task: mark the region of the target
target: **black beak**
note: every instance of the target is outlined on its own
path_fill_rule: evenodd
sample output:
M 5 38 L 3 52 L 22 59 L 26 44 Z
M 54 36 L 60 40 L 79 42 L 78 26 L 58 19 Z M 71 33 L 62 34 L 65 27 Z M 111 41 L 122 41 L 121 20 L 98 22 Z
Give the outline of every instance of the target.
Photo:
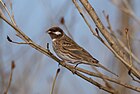
M 50 34 L 52 32 L 49 30 L 47 30 L 47 33 Z
M 51 32 L 51 30 L 49 28 L 46 32 L 46 33 L 50 34 Z

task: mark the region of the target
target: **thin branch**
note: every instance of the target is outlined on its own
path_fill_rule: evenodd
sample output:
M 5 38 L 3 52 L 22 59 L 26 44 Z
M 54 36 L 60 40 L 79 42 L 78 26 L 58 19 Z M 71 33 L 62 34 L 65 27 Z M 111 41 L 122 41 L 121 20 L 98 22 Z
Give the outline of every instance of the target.
M 132 79 L 133 80 L 138 83 L 140 83 L 140 81 L 136 79 L 135 80 L 135 76 L 134 78 L 132 74 L 131 75 L 131 70 L 128 71 L 130 72 L 128 72 Z
M 113 3 L 114 4 L 123 12 L 127 14 L 127 15 L 131 17 L 139 24 L 140 24 L 140 20 L 136 15 L 128 3 L 128 1 L 127 0 L 123 0 L 123 4 L 125 5 L 125 9 L 124 6 L 119 6 L 121 5 L 116 4 L 114 0 L 111 0 Z
M 109 28 L 110 32 L 114 34 L 115 37 L 114 31 L 113 33 L 112 27 L 110 22 L 109 15 L 106 14 L 104 10 L 103 12 L 104 16 L 108 24 L 108 30 Z
M 73 2 L 78 10 L 80 14 L 83 18 L 89 28 L 92 32 L 94 36 L 96 36 L 101 42 L 102 40 L 102 44 L 103 42 L 106 46 L 107 44 L 107 48 L 109 46 L 99 35 L 99 34 L 98 30 L 96 30 L 94 31 L 86 19 L 82 12 L 82 9 L 79 7 L 77 2 L 75 1 L 77 0 L 73 0 Z M 99 63 L 99 67 L 100 67 L 105 70 L 117 76 L 119 75 L 117 75 L 106 68 L 100 64 Z M 95 31 L 96 31 L 96 32 L 95 33 Z M 98 67 L 98 64 L 97 65 Z
M 112 85 L 105 79 L 104 80 L 104 75 L 98 71 L 95 67 L 91 67 L 97 72 L 97 75 L 98 73 L 101 78 L 102 76 L 102 79 L 104 82 L 106 86 L 107 87 L 115 91 L 116 94 L 118 91 L 114 89 Z M 83 73 L 84 73 L 84 72 L 83 71 Z M 90 74 L 89 73 L 89 75 L 90 75 Z M 95 77 L 96 77 L 96 76 L 95 75 Z
M 102 34 L 110 45 L 112 47 L 113 51 L 112 51 L 119 60 L 122 61 L 123 64 L 129 69 L 131 69 L 133 74 L 139 79 L 140 79 L 140 71 L 133 66 L 130 65 L 129 60 L 127 56 L 123 51 L 121 48 L 120 50 L 117 44 L 113 38 L 107 30 L 97 15 L 94 9 L 90 4 L 88 1 L 89 0 L 80 0 L 80 1 L 86 10 L 89 14 L 92 19 Z
M 61 17 L 60 22 L 65 28 L 69 36 L 69 37 L 73 39 L 72 34 L 71 36 L 70 32 L 67 27 L 65 21 L 64 17 Z
M 74 3 L 80 12 L 81 15 L 84 19 L 86 23 L 87 23 L 91 30 L 93 30 L 90 26 L 90 25 L 82 13 L 82 11 L 78 5 L 75 1 L 76 0 L 73 0 Z M 66 29 L 65 21 L 63 17 L 62 16 L 60 23 L 64 25 Z M 104 77 L 103 80 L 106 84 L 107 85 L 111 88 L 113 89 L 113 87 L 106 81 L 105 81 Z M 94 70 L 95 70 L 99 73 L 101 74 L 99 75 L 103 75 L 95 68 L 93 66 Z M 98 34 L 94 33 L 94 30 L 93 32 L 96 36 Z M 71 38 L 73 37 L 71 36 L 70 34 Z M 68 32 L 69 32 L 69 31 L 68 30 Z M 110 72 L 110 71 L 109 70 L 109 72 Z M 111 73 L 112 73 L 112 72 L 111 71 Z M 113 72 L 113 74 L 114 74 L 114 73 Z M 116 74 L 115 73 L 115 75 L 116 75 Z M 118 76 L 118 75 L 117 74 L 117 76 Z
M 77 70 L 79 71 L 75 71 L 75 67 L 76 66 L 74 66 L 67 64 L 64 62 L 60 60 L 49 51 L 48 50 L 44 48 L 39 45 L 38 45 L 34 42 L 27 36 L 16 26 L 12 24 L 12 23 L 7 20 L 7 19 L 3 14 L 1 10 L 0 11 L 0 17 L 8 24 L 16 30 L 17 34 L 19 34 L 21 39 L 23 40 L 29 45 L 33 48 L 50 57 L 56 61 L 61 65 L 66 68 L 73 73 L 74 73 L 80 77 L 84 79 L 94 85 L 100 88 L 101 89 L 111 93 L 115 93 L 116 92 L 112 89 L 108 89 L 110 88 L 104 86 L 90 78 L 81 73 L 83 71 L 79 72 L 81 70 L 78 70 L 80 68 L 76 68 L 76 70 Z M 121 84 L 123 84 L 123 85 L 121 85 L 126 87 L 134 90 L 140 92 L 140 89 L 138 88 L 132 87 L 134 86 L 125 85 L 122 83 Z M 102 79 L 108 79 L 110 78 L 105 78 L 104 76 L 102 77 L 99 73 L 98 77 Z M 117 82 L 119 85 L 120 83 L 119 81 L 118 83 L 116 79 L 116 84 Z M 86 69 L 85 74 L 88 74 Z M 99 35 L 95 32 L 95 33 L 97 36 Z M 29 43 L 31 44 L 28 44 Z M 112 81 L 113 83 L 113 80 Z M 115 81 L 114 82 L 115 84 Z
M 8 9 L 5 4 L 2 0 L 0 0 L 0 2 L 6 11 L 10 18 L 12 23 L 16 26 L 15 19 L 14 21 L 14 16 L 11 16 L 11 15 Z
M 11 66 L 11 70 L 9 79 L 7 88 L 6 89 L 4 93 L 4 94 L 8 94 L 8 91 L 10 87 L 12 81 L 13 71 L 15 67 L 15 63 L 16 62 L 12 61 Z
M 111 82 L 113 82 L 117 84 L 125 87 L 136 91 L 140 92 L 140 88 L 138 88 L 138 87 L 127 84 L 117 79 L 108 77 L 108 76 L 102 74 L 101 76 L 99 73 L 95 73 L 87 70 L 85 70 L 81 68 L 76 67 L 76 70 L 87 74 L 92 76 L 97 77 L 102 79 L 102 78 Z M 71 65 L 71 67 L 72 67 L 72 66 Z
M 98 89 L 101 89 L 110 93 L 115 94 L 117 93 L 112 89 L 106 87 L 102 85 L 90 78 L 84 75 L 79 72 L 76 71 L 75 74 L 76 74 L 82 78 L 93 84 L 98 87 L 100 88 Z
M 10 22 L 9 22 L 0 9 L 0 18 L 2 19 L 8 24 L 12 27 L 14 28 L 17 33 L 18 34 L 19 34 L 21 39 L 25 41 L 27 43 L 31 43 L 29 45 L 35 49 L 46 55 L 50 57 L 56 61 L 61 65 L 71 71 L 72 73 L 75 72 L 75 69 L 71 69 L 69 65 L 64 62 L 60 60 L 49 51 L 46 49 L 42 47 L 34 42 L 27 36 L 16 26 L 14 25 Z M 111 93 L 114 93 L 114 90 L 112 90 L 104 86 L 103 86 L 97 82 L 90 78 L 89 78 L 82 74 L 78 72 L 76 72 L 76 76 L 77 75 L 91 83 L 96 86 L 99 87 L 99 88 Z
M 108 45 L 108 43 L 106 42 L 100 36 L 97 28 L 95 29 L 95 31 L 92 28 L 88 22 L 83 14 L 81 8 L 78 6 L 77 2 L 75 0 L 73 0 L 73 2 L 77 8 L 80 14 L 83 17 L 84 20 L 88 26 L 90 30 L 90 29 L 94 36 L 96 36 L 106 47 L 108 47 L 112 52 L 117 53 L 112 48 L 110 45 Z M 116 54 L 117 56 L 120 57 Z M 96 31 L 96 32 L 95 32 Z
M 126 39 L 128 43 L 126 44 L 128 44 L 128 48 L 130 52 L 129 58 L 130 60 L 130 64 L 133 65 L 132 58 L 132 53 L 130 45 L 130 42 L 129 37 L 130 39 L 129 34 L 127 27 L 125 30 L 126 34 Z
M 132 56 L 135 61 L 139 64 L 140 64 L 140 59 L 133 53 L 128 49 L 120 39 L 117 39 L 117 40 L 120 45 L 121 46 L 122 46 L 125 51 L 130 55 Z
M 13 41 L 7 34 L 7 40 L 12 43 L 19 44 L 31 44 L 29 43 L 23 42 L 19 42 Z
M 132 57 L 136 62 L 140 64 L 140 60 L 139 59 L 133 52 L 128 49 L 120 39 L 116 37 L 116 34 L 115 36 L 113 29 L 112 31 L 112 27 L 110 23 L 109 15 L 106 16 L 105 12 L 103 10 L 103 13 L 105 17 L 108 24 L 108 29 L 110 30 L 110 34 L 115 38 L 113 39 L 117 39 L 116 40 L 121 47 L 131 56 L 132 56 Z
M 50 94 L 53 94 L 54 89 L 56 81 L 57 78 L 60 71 L 60 68 L 58 68 L 53 82 L 52 89 Z
M 50 53 L 49 44 L 49 43 L 47 43 L 47 49 Z

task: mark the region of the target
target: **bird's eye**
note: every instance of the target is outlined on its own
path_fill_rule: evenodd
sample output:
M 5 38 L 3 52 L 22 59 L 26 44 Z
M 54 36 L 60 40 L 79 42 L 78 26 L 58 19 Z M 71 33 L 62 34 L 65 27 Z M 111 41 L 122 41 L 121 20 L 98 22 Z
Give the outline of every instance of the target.
M 57 31 L 55 32 L 54 33 L 54 34 L 59 35 L 62 33 L 58 31 Z

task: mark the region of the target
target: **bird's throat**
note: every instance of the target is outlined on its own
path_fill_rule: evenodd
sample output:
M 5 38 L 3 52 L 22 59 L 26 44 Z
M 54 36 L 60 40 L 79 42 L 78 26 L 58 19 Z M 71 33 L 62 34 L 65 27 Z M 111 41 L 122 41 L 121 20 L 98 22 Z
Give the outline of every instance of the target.
M 53 43 L 56 39 L 54 39 L 56 38 L 52 39 Z

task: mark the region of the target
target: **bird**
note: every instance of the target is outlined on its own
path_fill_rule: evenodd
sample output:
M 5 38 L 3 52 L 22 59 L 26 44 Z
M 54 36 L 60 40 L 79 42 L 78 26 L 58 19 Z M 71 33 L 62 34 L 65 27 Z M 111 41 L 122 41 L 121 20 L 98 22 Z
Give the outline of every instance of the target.
M 58 57 L 62 59 L 64 61 L 74 64 L 83 64 L 92 65 L 98 67 L 100 67 L 105 70 L 117 76 L 119 75 L 117 75 L 99 63 L 99 61 L 90 55 L 85 49 L 80 46 L 73 40 L 65 34 L 63 30 L 59 27 L 58 26 L 54 26 L 50 28 L 47 31 L 47 32 L 50 36 L 52 40 L 52 44 L 54 52 L 56 53 Z

